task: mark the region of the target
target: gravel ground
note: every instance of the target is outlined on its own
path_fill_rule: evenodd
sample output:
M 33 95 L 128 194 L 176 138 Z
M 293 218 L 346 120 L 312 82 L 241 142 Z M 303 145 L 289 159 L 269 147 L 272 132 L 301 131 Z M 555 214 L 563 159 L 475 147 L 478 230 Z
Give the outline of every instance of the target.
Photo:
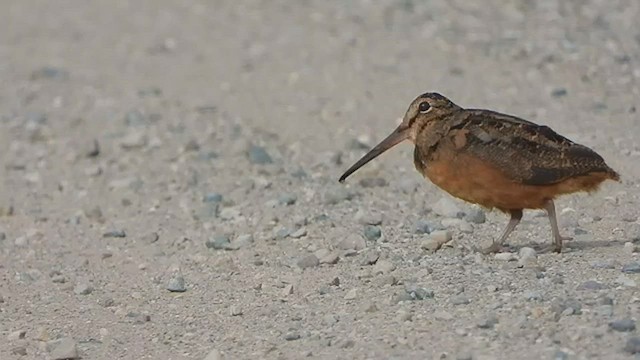
M 392 359 L 633 359 L 639 352 L 640 280 L 639 159 L 640 3 L 636 1 L 492 1 L 488 2 L 387 0 L 307 1 L 34 0 L 3 2 L 0 14 L 0 359 L 239 359 L 243 358 Z M 505 215 L 484 211 L 452 198 L 422 178 L 413 168 L 411 146 L 405 144 L 382 156 L 341 185 L 336 180 L 349 165 L 392 130 L 414 96 L 427 91 L 438 91 L 462 106 L 494 109 L 545 124 L 600 153 L 623 177 L 622 183 L 606 183 L 598 194 L 566 196 L 557 201 L 562 231 L 574 238 L 563 255 L 540 253 L 551 240 L 548 220 L 539 212 L 528 212 L 510 240 L 510 252 L 486 257 L 468 249 L 488 245 L 508 222 Z

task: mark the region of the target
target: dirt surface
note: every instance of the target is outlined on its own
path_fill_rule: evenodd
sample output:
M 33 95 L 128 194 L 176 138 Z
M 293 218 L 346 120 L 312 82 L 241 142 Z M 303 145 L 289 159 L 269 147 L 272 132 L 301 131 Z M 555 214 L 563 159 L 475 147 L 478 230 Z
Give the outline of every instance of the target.
M 630 359 L 640 348 L 636 327 L 640 307 L 639 212 L 640 3 L 636 1 L 408 1 L 175 1 L 159 0 L 59 1 L 4 1 L 0 8 L 0 359 L 171 359 L 312 358 L 327 359 Z M 545 215 L 529 211 L 510 241 L 510 253 L 485 257 L 468 249 L 489 244 L 507 224 L 504 214 L 485 212 L 454 199 L 425 180 L 414 170 L 411 145 L 405 144 L 377 159 L 341 185 L 336 181 L 341 172 L 393 129 L 415 95 L 437 90 L 462 106 L 502 111 L 546 125 L 600 153 L 622 175 L 622 183 L 606 183 L 598 194 L 566 196 L 557 202 L 562 232 L 573 237 L 564 254 L 541 253 L 552 238 Z M 454 238 L 435 253 L 429 250 L 449 234 Z

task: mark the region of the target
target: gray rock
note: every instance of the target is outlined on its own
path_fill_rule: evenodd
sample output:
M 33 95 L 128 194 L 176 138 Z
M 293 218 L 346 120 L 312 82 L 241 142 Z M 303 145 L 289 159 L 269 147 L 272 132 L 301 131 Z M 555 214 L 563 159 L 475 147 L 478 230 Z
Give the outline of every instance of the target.
M 374 267 L 374 273 L 377 274 L 388 274 L 395 270 L 397 266 L 393 263 L 387 260 L 378 260 Z
M 470 299 L 465 295 L 461 294 L 462 295 L 456 295 L 451 298 L 450 301 L 452 305 L 465 305 L 470 303 Z
M 494 255 L 494 259 L 500 261 L 514 261 L 518 260 L 518 256 L 516 254 L 508 252 L 503 252 L 505 253 L 497 253 Z
M 297 261 L 297 266 L 303 269 L 315 267 L 317 267 L 320 263 L 319 259 L 314 254 L 310 254 L 301 258 Z
M 621 332 L 630 332 L 635 330 L 636 328 L 636 324 L 634 320 L 627 318 L 623 319 L 614 320 L 608 324 L 610 329 Z
M 73 292 L 77 295 L 87 295 L 91 294 L 94 290 L 92 286 L 86 283 L 80 283 L 75 286 Z
M 145 147 L 148 143 L 148 137 L 144 132 L 140 131 L 132 131 L 122 138 L 120 142 L 121 147 L 126 150 L 132 150 L 139 149 Z
M 63 338 L 49 342 L 48 346 L 52 348 L 50 355 L 53 360 L 63 360 L 78 359 L 80 358 L 77 349 L 76 342 L 71 338 L 67 337 Z
M 381 237 L 382 233 L 380 227 L 372 225 L 365 225 L 364 228 L 364 235 L 367 240 L 371 241 L 375 241 L 379 239 Z
M 434 298 L 434 291 L 426 288 L 420 287 L 414 284 L 407 284 L 409 285 L 405 285 L 405 292 L 410 295 L 411 299 L 416 300 L 421 300 L 430 299 Z
M 465 220 L 471 223 L 478 224 L 482 224 L 486 222 L 486 215 L 483 209 L 473 207 L 467 214 L 466 213 Z
M 289 332 L 285 334 L 284 338 L 286 341 L 290 341 L 299 340 L 301 337 L 300 333 L 295 331 L 293 332 Z
M 299 228 L 290 234 L 290 237 L 296 239 L 301 238 L 307 235 L 307 231 L 306 228 L 302 227 L 300 228 Z
M 380 256 L 380 252 L 373 250 L 369 250 L 371 251 L 367 251 L 362 262 L 363 265 L 375 265 L 378 260 Z
M 391 305 L 392 304 L 397 304 L 401 302 L 413 301 L 416 299 L 411 296 L 411 294 L 405 292 L 401 292 L 403 293 L 394 294 L 390 300 Z
M 640 337 L 633 336 L 633 337 L 628 338 L 626 344 L 625 342 L 624 351 L 632 354 L 636 354 L 640 353 Z
M 600 290 L 605 289 L 608 287 L 607 286 L 594 280 L 590 280 L 583 282 L 578 288 L 578 290 Z
M 565 88 L 559 87 L 561 88 L 556 88 L 551 91 L 551 96 L 552 96 L 557 98 L 566 96 L 568 93 L 567 89 Z
M 218 203 L 222 202 L 223 198 L 223 197 L 221 194 L 217 193 L 208 193 L 210 194 L 206 194 L 203 198 L 203 202 L 208 203 Z
M 252 234 L 244 234 L 240 235 L 226 246 L 224 249 L 231 250 L 238 250 L 238 249 L 246 247 L 250 245 L 254 242 L 254 239 Z
M 332 265 L 337 263 L 339 260 L 339 256 L 336 252 L 332 252 L 320 258 L 319 260 L 321 264 L 328 264 Z
M 432 209 L 434 213 L 440 216 L 450 218 L 460 218 L 464 216 L 464 214 L 459 207 L 455 201 L 449 197 L 443 197 L 433 205 Z
M 228 248 L 230 244 L 230 240 L 228 236 L 224 235 L 214 235 L 214 236 L 210 238 L 205 242 L 205 246 L 210 249 L 219 250 L 226 249 Z
M 440 248 L 442 244 L 437 241 L 433 239 L 425 239 L 420 243 L 420 247 L 425 250 L 431 253 L 437 252 L 436 251 Z
M 288 194 L 283 194 L 278 197 L 278 203 L 282 205 L 287 205 L 287 206 L 295 204 L 297 200 L 297 196 L 296 195 L 291 193 L 286 193 Z
M 439 230 L 435 231 L 432 231 L 428 238 L 437 242 L 441 245 L 442 245 L 452 240 L 452 234 L 450 231 L 446 230 Z
M 435 228 L 430 222 L 423 219 L 419 219 L 414 226 L 415 230 L 415 233 L 420 234 L 430 234 L 433 230 L 434 232 Z
M 615 260 L 611 259 L 606 259 L 608 260 L 598 260 L 591 263 L 591 267 L 595 269 L 613 269 L 617 266 Z
M 247 155 L 251 163 L 261 165 L 273 163 L 273 161 L 271 157 L 268 153 L 265 148 L 255 145 L 251 145 L 248 150 Z
M 480 319 L 477 324 L 476 324 L 478 328 L 483 329 L 491 329 L 499 322 L 498 317 L 494 314 L 490 314 Z
M 336 245 L 338 249 L 343 250 L 354 250 L 358 251 L 363 249 L 366 247 L 366 243 L 365 239 L 361 236 L 357 234 L 352 233 L 342 240 Z
M 171 292 L 184 292 L 188 289 L 186 289 L 185 281 L 184 277 L 180 275 L 176 275 L 170 279 L 167 285 L 166 289 Z
M 524 294 L 525 299 L 529 301 L 543 301 L 543 297 L 541 293 L 537 291 L 529 291 Z
M 529 258 L 536 258 L 537 256 L 537 252 L 533 248 L 527 247 L 522 247 L 519 252 L 519 255 L 520 259 L 531 257 Z
M 569 354 L 561 350 L 557 350 L 554 355 L 553 358 L 555 360 L 568 360 L 569 358 Z
M 357 288 L 353 288 L 346 293 L 344 297 L 345 300 L 353 300 L 357 298 L 357 292 L 358 294 Z
M 126 234 L 124 230 L 114 230 L 104 233 L 103 236 L 105 238 L 125 238 L 126 236 Z
M 623 265 L 622 270 L 623 273 L 640 273 L 640 262 L 633 262 Z
M 276 239 L 281 240 L 286 238 L 290 236 L 291 232 L 291 230 L 285 227 L 281 227 L 276 231 L 275 235 Z

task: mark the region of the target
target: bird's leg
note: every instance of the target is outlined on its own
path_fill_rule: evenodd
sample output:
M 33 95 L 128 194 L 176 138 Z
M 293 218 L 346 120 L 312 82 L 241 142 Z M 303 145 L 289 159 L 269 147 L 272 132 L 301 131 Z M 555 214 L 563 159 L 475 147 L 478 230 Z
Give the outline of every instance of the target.
M 514 210 L 510 210 L 510 214 L 511 216 L 509 221 L 503 233 L 498 239 L 493 241 L 493 243 L 482 251 L 485 254 L 493 253 L 498 251 L 504 242 L 515 228 L 520 222 L 523 215 L 522 209 L 518 209 Z
M 571 237 L 564 237 L 560 235 L 560 232 L 558 227 L 557 218 L 556 214 L 555 207 L 553 200 L 548 200 L 545 205 L 545 209 L 548 215 L 554 240 L 553 251 L 560 253 L 562 249 L 562 244 L 563 240 L 571 240 Z

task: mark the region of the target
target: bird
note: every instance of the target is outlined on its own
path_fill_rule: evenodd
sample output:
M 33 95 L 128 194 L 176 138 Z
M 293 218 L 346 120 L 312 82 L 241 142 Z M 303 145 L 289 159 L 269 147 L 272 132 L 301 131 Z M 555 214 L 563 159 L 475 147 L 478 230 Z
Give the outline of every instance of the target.
M 549 249 L 559 254 L 562 250 L 563 241 L 573 239 L 560 235 L 554 200 L 559 196 L 579 192 L 594 193 L 605 180 L 620 181 L 620 175 L 606 164 L 603 158 L 589 147 L 574 142 L 556 132 L 547 126 L 534 123 L 515 116 L 490 110 L 462 108 L 438 92 L 427 92 L 416 97 L 409 106 L 400 124 L 395 130 L 348 169 L 338 180 L 341 184 L 354 172 L 395 145 L 407 140 L 414 144 L 413 158 L 415 167 L 424 177 L 452 196 L 477 205 L 489 210 L 496 209 L 510 216 L 509 221 L 499 237 L 493 239 L 491 245 L 478 251 L 486 254 L 499 252 L 506 240 L 520 222 L 525 209 L 545 209 L 550 224 L 553 241 Z

